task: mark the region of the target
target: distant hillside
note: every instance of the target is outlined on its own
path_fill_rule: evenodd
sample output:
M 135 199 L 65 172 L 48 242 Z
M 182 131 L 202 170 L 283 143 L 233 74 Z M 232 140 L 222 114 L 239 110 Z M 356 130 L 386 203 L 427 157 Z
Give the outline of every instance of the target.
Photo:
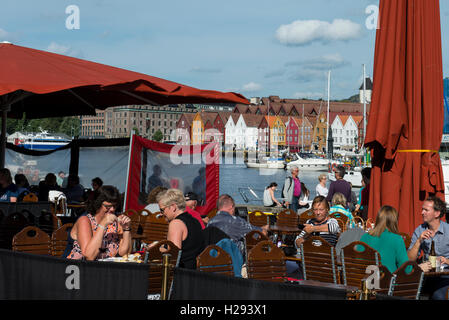
M 360 101 L 359 94 L 356 94 L 346 99 L 340 100 L 340 102 L 346 102 L 359 103 Z

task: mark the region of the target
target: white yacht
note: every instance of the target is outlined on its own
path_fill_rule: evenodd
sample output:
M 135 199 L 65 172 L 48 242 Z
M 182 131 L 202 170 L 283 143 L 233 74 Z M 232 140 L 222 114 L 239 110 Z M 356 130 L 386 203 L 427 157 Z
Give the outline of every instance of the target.
M 302 158 L 299 154 L 295 153 L 296 160 L 291 161 L 287 165 L 287 169 L 290 169 L 291 166 L 297 166 L 300 171 L 328 171 L 329 167 L 329 163 L 330 163 L 328 159 L 318 158 Z

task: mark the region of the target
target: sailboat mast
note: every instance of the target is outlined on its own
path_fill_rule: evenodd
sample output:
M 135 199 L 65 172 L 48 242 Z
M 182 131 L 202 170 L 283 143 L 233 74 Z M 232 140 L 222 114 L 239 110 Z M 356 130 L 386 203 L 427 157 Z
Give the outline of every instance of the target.
M 328 78 L 328 95 L 327 112 L 327 122 L 326 139 L 326 152 L 329 156 L 329 145 L 328 147 L 329 140 L 328 142 L 329 136 L 329 118 L 330 100 L 330 82 L 331 72 L 329 69 Z
M 363 147 L 366 136 L 366 75 L 365 64 L 363 64 L 363 140 L 362 145 Z M 364 162 L 366 166 L 366 152 L 363 152 L 364 156 Z M 364 147 L 363 150 L 365 150 Z
M 302 118 L 302 146 L 301 151 L 304 152 L 304 103 L 302 107 L 303 111 Z

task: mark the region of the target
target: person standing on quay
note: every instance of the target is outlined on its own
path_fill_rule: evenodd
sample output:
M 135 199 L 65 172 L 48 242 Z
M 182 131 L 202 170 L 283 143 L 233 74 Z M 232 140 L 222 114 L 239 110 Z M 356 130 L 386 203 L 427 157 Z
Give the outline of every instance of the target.
M 342 166 L 338 166 L 335 170 L 335 178 L 336 180 L 331 182 L 328 194 L 326 198 L 328 202 L 331 202 L 334 195 L 334 194 L 338 192 L 343 194 L 345 197 L 347 201 L 347 203 L 345 207 L 347 207 L 349 202 L 351 202 L 352 197 L 351 196 L 351 185 L 347 181 L 343 179 L 346 172 L 345 173 L 345 168 Z
M 297 212 L 299 208 L 299 200 L 301 193 L 301 183 L 298 177 L 299 171 L 298 166 L 292 166 L 290 170 L 292 175 L 285 179 L 284 186 L 282 192 L 282 197 L 285 198 L 285 205 L 295 212 Z

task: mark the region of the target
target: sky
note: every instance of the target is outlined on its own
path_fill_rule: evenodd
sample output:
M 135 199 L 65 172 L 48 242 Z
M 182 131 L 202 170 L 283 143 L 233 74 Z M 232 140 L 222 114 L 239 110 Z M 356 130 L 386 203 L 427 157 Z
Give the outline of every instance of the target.
M 363 77 L 362 65 L 366 65 L 366 74 L 372 78 L 376 30 L 372 26 L 375 13 L 372 9 L 379 5 L 379 0 L 220 0 L 134 0 L 130 1 L 108 0 L 42 0 L 36 1 L 2 0 L 0 4 L 0 41 L 8 41 L 18 45 L 54 52 L 147 74 L 202 89 L 239 92 L 248 98 L 274 95 L 283 98 L 307 98 L 312 99 L 327 98 L 328 71 L 331 70 L 330 99 L 344 99 L 358 93 Z M 443 56 L 443 71 L 445 78 L 449 73 L 449 1 L 441 0 L 440 4 L 441 12 Z

